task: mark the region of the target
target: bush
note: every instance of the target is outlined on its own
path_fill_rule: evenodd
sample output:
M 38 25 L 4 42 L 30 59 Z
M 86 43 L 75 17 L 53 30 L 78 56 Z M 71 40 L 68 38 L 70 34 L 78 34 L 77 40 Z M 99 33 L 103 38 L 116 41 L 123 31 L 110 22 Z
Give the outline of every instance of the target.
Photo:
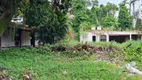
M 131 61 L 135 61 L 142 62 L 142 42 L 140 41 L 130 41 L 123 43 L 121 46 L 122 50 L 123 48 L 124 58 L 125 60 L 131 62 Z

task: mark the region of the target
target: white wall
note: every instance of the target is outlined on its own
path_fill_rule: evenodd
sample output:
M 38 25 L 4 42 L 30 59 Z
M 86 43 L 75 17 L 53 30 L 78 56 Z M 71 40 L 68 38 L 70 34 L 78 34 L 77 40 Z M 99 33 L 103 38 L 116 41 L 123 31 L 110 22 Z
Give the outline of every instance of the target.
M 13 37 L 12 39 L 12 35 L 11 37 L 10 35 L 7 30 L 6 30 L 2 36 L 1 39 L 1 47 L 11 47 L 15 46 L 15 42 Z
M 94 34 L 90 33 L 86 33 L 85 35 L 81 35 L 80 38 L 80 42 L 92 42 L 92 35 Z
M 21 38 L 21 46 L 30 46 L 31 45 L 31 41 L 30 38 L 31 40 L 30 33 L 29 31 L 28 31 L 22 31 Z
M 93 36 L 96 36 L 96 42 L 100 42 L 100 39 L 101 35 L 105 35 L 106 37 L 106 41 L 109 42 L 109 36 L 112 35 L 138 35 L 138 32 L 123 32 L 119 31 L 121 32 L 117 31 L 105 32 L 100 32 L 102 31 L 98 32 L 99 33 L 95 32 L 97 33 L 93 32 L 95 33 L 91 32 L 93 33 L 89 32 L 87 33 L 86 31 L 86 36 L 82 36 L 81 34 L 80 38 L 80 42 L 92 42 L 93 40 Z M 142 37 L 141 38 L 142 40 Z

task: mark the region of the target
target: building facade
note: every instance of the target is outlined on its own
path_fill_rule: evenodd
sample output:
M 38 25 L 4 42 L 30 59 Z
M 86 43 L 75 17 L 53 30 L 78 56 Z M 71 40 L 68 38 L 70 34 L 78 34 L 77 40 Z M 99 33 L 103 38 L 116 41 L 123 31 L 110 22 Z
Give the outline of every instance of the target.
M 27 28 L 17 28 L 15 32 L 13 28 L 14 27 L 8 27 L 8 29 L 4 31 L 4 32 L 0 38 L 0 48 L 4 48 L 15 47 L 24 47 L 31 46 L 31 37 L 32 39 L 31 34 L 31 29 Z
M 32 28 L 30 28 L 26 25 L 23 24 L 23 18 L 21 17 L 16 17 L 18 18 L 13 18 L 11 21 L 11 23 L 0 37 L 0 49 L 2 48 L 17 47 L 24 47 L 31 46 L 35 46 L 35 40 L 34 36 L 31 35 Z
M 129 40 L 142 40 L 142 33 L 133 31 L 126 32 L 125 30 L 125 32 L 119 31 L 92 31 L 94 30 L 86 32 L 86 34 L 85 35 L 81 35 L 80 38 L 80 42 L 94 42 L 107 41 L 105 42 L 115 41 L 119 43 L 121 43 L 125 42 Z

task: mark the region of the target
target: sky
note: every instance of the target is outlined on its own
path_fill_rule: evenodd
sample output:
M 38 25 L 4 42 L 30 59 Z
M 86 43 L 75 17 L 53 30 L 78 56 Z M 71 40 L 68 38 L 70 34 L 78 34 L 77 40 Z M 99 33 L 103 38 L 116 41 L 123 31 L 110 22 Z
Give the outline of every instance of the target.
M 117 5 L 118 5 L 124 0 L 98 0 L 99 2 L 99 4 L 103 4 L 106 5 L 107 3 L 108 2 L 113 3 Z M 88 7 L 88 9 L 91 9 L 91 7 Z
M 100 4 L 106 4 L 108 2 L 113 3 L 118 5 L 119 3 L 123 1 L 124 0 L 98 0 Z

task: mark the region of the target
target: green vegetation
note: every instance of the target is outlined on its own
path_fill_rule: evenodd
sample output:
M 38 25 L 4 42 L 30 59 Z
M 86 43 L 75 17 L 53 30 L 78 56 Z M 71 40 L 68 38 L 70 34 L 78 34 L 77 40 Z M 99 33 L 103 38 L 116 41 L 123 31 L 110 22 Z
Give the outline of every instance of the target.
M 96 27 L 101 26 L 104 28 L 110 28 L 108 29 L 114 28 L 111 30 L 117 29 L 117 30 L 121 29 L 123 30 L 130 29 L 132 25 L 132 20 L 125 5 L 125 1 L 120 4 L 120 10 L 116 5 L 108 2 L 106 6 L 102 4 L 98 5 L 99 4 L 98 0 L 60 0 L 62 1 L 54 0 L 50 0 L 53 2 L 48 2 L 48 0 L 0 0 L 0 36 L 7 28 L 13 16 L 24 16 L 24 24 L 26 23 L 30 27 L 34 29 L 31 35 L 34 36 L 45 44 L 47 43 L 47 45 L 42 46 L 39 48 L 26 48 L 14 49 L 0 50 L 0 80 L 6 78 L 10 78 L 13 80 L 28 80 L 32 79 L 33 80 L 141 80 L 141 75 L 135 74 L 131 76 L 128 76 L 128 70 L 122 70 L 121 66 L 132 61 L 134 61 L 138 64 L 137 68 L 142 70 L 141 66 L 142 58 L 142 41 L 129 41 L 125 43 L 121 44 L 114 42 L 106 43 L 108 42 L 90 43 L 79 43 L 78 41 L 74 41 L 74 35 L 76 40 L 78 39 L 80 34 L 85 35 L 85 31 L 91 29 L 91 27 Z M 141 30 L 141 20 L 137 20 L 136 28 Z M 115 16 L 117 10 L 119 10 L 118 20 Z M 56 42 L 56 44 L 52 44 Z M 30 79 L 27 79 L 29 77 Z
M 137 19 L 136 24 L 136 29 L 138 30 L 142 30 L 142 25 L 141 27 L 142 23 L 142 20 L 141 19 Z
M 35 31 L 37 33 L 36 38 L 37 38 L 44 43 L 53 43 L 60 40 L 64 37 L 65 33 L 68 33 L 68 28 L 66 24 L 66 13 L 68 12 L 68 8 L 70 8 L 71 7 L 70 0 L 59 0 L 61 1 L 55 0 L 51 0 L 51 2 L 49 2 L 49 0 L 15 0 L 1 0 L 0 3 L 0 36 L 2 35 L 5 30 L 6 30 L 8 25 L 10 25 L 10 22 L 13 16 L 14 17 L 20 16 L 24 17 L 24 19 L 23 24 L 25 25 L 26 24 L 35 29 L 35 30 L 31 31 L 34 33 L 31 35 L 35 35 Z
M 38 49 L 34 48 L 26 48 L 16 49 L 0 50 L 0 75 L 9 77 L 13 79 L 19 80 L 23 80 L 26 73 L 28 73 L 32 76 L 29 78 L 36 80 L 56 80 L 54 79 L 61 80 L 67 80 L 65 79 L 72 80 L 76 80 L 74 79 L 81 80 L 83 79 L 98 80 L 141 80 L 141 76 L 139 75 L 127 76 L 128 74 L 127 72 L 123 72 L 123 71 L 118 65 L 120 66 L 124 64 L 132 61 L 136 61 L 138 64 L 137 68 L 142 69 L 140 64 L 141 60 L 140 56 L 141 56 L 142 49 L 141 44 L 142 46 L 142 42 L 127 42 L 121 45 L 122 44 L 114 43 L 107 43 L 103 42 L 99 43 L 91 43 L 82 44 L 75 42 L 77 41 L 72 41 L 76 44 L 65 44 L 67 43 L 62 44 L 48 45 L 42 47 Z M 122 49 L 122 55 L 124 52 L 124 57 L 123 55 L 124 60 L 122 61 L 117 61 L 121 63 L 115 63 L 114 59 L 113 59 L 113 63 L 109 63 L 112 61 L 106 61 L 108 60 L 102 61 L 98 61 L 97 59 L 99 54 L 96 52 L 89 56 L 85 49 L 85 47 L 80 47 L 88 44 L 88 47 L 95 46 L 94 49 L 99 49 L 104 47 L 105 48 L 101 50 L 109 49 L 111 44 L 113 50 Z M 114 56 L 118 54 L 121 55 L 120 50 L 118 51 L 120 52 L 108 55 L 110 60 L 113 58 L 115 57 L 115 59 L 120 58 L 119 56 Z M 71 46 L 76 48 L 76 50 L 71 51 L 73 50 L 68 46 Z M 104 53 L 102 53 L 103 58 L 101 59 L 106 58 L 106 57 Z M 132 43 L 131 47 L 127 47 L 127 46 Z M 69 50 L 65 51 L 64 52 L 64 48 Z M 78 49 L 83 49 L 83 52 L 79 50 Z M 103 46 L 104 44 L 108 46 Z M 74 47 L 76 46 L 78 46 L 78 47 Z
M 1 0 L 0 3 L 0 37 L 7 28 L 10 23 L 11 20 L 14 14 L 16 13 L 20 3 L 21 2 L 25 1 L 26 2 L 25 0 Z
M 122 30 L 124 30 L 132 28 L 132 19 L 130 15 L 129 14 L 128 10 L 126 6 L 126 2 L 124 0 L 120 5 L 120 9 L 118 18 L 119 26 L 120 28 L 121 26 Z
M 55 0 L 51 0 L 51 2 L 47 0 L 12 0 L 14 1 L 6 0 L 1 0 L 0 3 L 1 4 L 0 9 L 0 36 L 7 28 L 7 27 L 9 24 L 12 17 L 20 16 L 24 17 L 24 19 L 23 23 L 28 25 L 34 29 L 32 32 L 34 32 L 30 35 L 36 36 L 35 37 L 44 43 L 54 43 L 61 40 L 68 34 L 73 34 L 75 35 L 71 37 L 74 38 L 74 36 L 77 41 L 79 39 L 80 31 L 81 33 L 84 31 L 89 29 L 92 27 L 102 26 L 104 30 L 106 29 L 111 30 L 123 30 L 130 29 L 132 25 L 132 21 L 127 9 L 125 5 L 126 4 L 124 0 L 120 5 L 120 8 L 118 8 L 118 6 L 109 2 L 105 5 L 101 4 L 99 6 L 99 1 L 97 0 L 60 0 L 62 1 Z M 116 16 L 116 13 L 119 9 L 119 16 L 117 20 Z M 12 12 L 7 13 L 9 9 Z M 73 16 L 72 19 L 68 18 L 72 16 Z M 6 16 L 7 14 L 11 16 Z M 80 30 L 81 30 L 84 29 L 82 32 Z M 140 23 L 140 22 L 141 21 L 137 22 Z M 119 29 L 118 28 L 119 25 Z
M 116 19 L 112 16 L 106 16 L 103 21 L 103 23 L 102 21 L 103 26 L 107 27 L 114 26 L 117 28 L 117 24 L 118 24 Z
M 67 80 L 82 79 L 92 79 L 99 80 L 101 79 L 118 80 L 121 78 L 120 74 L 117 73 L 117 68 L 116 66 L 111 64 L 112 63 L 104 62 L 99 62 L 89 61 L 85 59 L 84 60 L 82 55 L 82 57 L 77 56 L 72 58 L 70 56 L 66 56 L 60 53 L 52 54 L 45 50 L 44 51 L 40 51 L 40 49 L 10 49 L 8 50 L 0 51 L 0 64 L 1 68 L 6 68 L 6 72 L 2 73 L 1 71 L 1 75 L 5 75 L 13 79 L 19 80 L 23 80 L 23 75 L 27 72 L 29 72 L 32 76 L 31 78 L 35 80 L 64 80 L 69 79 Z M 113 77 L 116 76 L 115 78 Z
M 44 43 L 53 43 L 58 41 L 62 39 L 65 35 L 65 34 L 69 32 L 69 30 L 66 24 L 66 19 L 67 21 L 66 14 L 68 10 L 71 6 L 70 1 L 68 0 L 61 0 L 61 4 L 59 1 L 53 0 L 52 0 L 53 2 L 51 5 L 50 2 L 45 0 L 31 0 L 29 7 L 25 9 L 25 12 L 26 24 L 30 26 L 31 27 L 35 26 L 35 30 L 33 30 L 33 36 L 34 34 L 35 36 L 34 32 L 35 33 L 39 35 L 36 35 L 36 39 L 37 38 Z

